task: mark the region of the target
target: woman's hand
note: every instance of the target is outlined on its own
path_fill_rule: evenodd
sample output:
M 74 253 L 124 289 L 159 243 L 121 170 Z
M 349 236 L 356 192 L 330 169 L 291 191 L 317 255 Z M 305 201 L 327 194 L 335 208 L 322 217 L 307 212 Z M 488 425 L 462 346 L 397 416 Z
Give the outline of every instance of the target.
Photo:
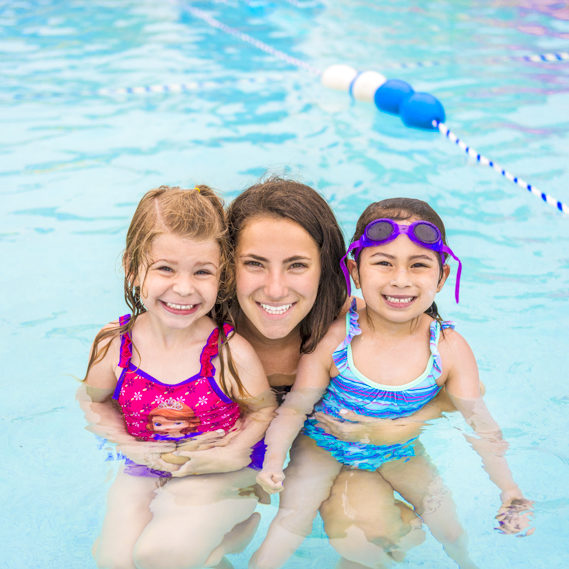
M 256 480 L 259 485 L 267 492 L 270 494 L 281 492 L 283 489 L 283 483 L 285 476 L 282 469 L 276 468 L 264 467 L 257 475 Z
M 531 527 L 531 523 L 533 502 L 522 497 L 520 498 L 513 498 L 505 501 L 500 508 L 496 517 L 498 524 L 497 530 L 505 534 L 516 534 L 519 536 L 527 536 L 533 534 L 536 529 Z
M 146 466 L 152 469 L 170 472 L 177 470 L 180 466 L 166 462 L 162 459 L 162 455 L 174 451 L 176 447 L 174 443 L 138 441 L 134 439 L 130 441 L 118 443 L 116 447 L 117 452 L 125 456 L 134 463 Z
M 396 419 L 383 419 L 368 417 L 346 410 L 340 412 L 344 421 L 320 412 L 315 413 L 314 418 L 318 419 L 318 424 L 326 432 L 341 440 L 349 442 L 358 442 L 376 445 L 390 445 L 404 443 L 420 434 L 424 422 L 417 419 L 413 416 Z
M 250 455 L 251 449 L 244 449 L 243 447 L 228 445 L 224 447 L 214 447 L 204 450 L 195 450 L 191 451 L 179 449 L 173 453 L 171 453 L 185 460 L 184 464 L 180 465 L 175 472 L 171 472 L 173 477 L 181 477 L 193 475 L 228 472 L 237 471 L 249 465 L 251 461 Z

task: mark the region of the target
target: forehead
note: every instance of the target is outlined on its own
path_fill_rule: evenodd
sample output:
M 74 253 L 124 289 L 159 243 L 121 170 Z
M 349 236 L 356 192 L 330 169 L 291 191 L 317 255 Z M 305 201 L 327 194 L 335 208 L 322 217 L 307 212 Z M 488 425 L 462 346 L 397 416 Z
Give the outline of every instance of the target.
M 149 254 L 153 258 L 160 258 L 169 257 L 182 258 L 188 256 L 195 256 L 208 257 L 213 255 L 219 257 L 220 249 L 218 242 L 213 237 L 204 239 L 195 239 L 178 235 L 170 232 L 164 233 L 158 235 L 151 241 Z
M 299 224 L 289 219 L 280 217 L 263 215 L 250 219 L 241 230 L 239 234 L 237 246 L 239 254 L 256 254 L 262 256 L 276 256 L 284 258 L 300 254 L 307 256 L 319 255 L 319 248 L 316 242 L 308 232 Z

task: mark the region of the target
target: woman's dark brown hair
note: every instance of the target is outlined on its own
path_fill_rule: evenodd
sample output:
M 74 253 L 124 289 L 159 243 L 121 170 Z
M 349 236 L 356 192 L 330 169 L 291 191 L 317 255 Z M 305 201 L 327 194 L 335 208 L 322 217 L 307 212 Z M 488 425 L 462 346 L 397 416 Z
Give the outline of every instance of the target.
M 358 220 L 355 232 L 351 240 L 352 243 L 358 240 L 363 234 L 367 225 L 376 219 L 384 218 L 396 221 L 404 221 L 414 218 L 430 222 L 439 229 L 444 244 L 446 245 L 446 233 L 444 223 L 440 217 L 429 204 L 419 199 L 407 198 L 391 198 L 370 204 L 363 212 Z M 438 321 L 442 320 L 440 316 L 435 301 L 431 306 L 424 312 Z M 442 269 L 443 264 L 443 260 L 439 254 L 437 254 L 440 270 L 440 278 L 443 274 Z M 359 255 L 357 261 L 359 267 Z M 443 254 L 445 259 L 447 254 Z
M 312 237 L 320 249 L 321 272 L 316 300 L 310 312 L 300 323 L 301 353 L 308 353 L 313 351 L 319 341 L 324 335 L 332 321 L 337 317 L 346 299 L 347 291 L 346 286 L 339 262 L 345 252 L 345 244 L 341 230 L 331 209 L 323 197 L 310 187 L 298 182 L 277 177 L 272 177 L 243 191 L 230 205 L 227 213 L 230 242 L 236 250 L 240 233 L 250 219 L 266 216 L 288 219 L 298 224 Z M 240 311 L 235 294 L 230 302 L 230 309 L 236 322 Z

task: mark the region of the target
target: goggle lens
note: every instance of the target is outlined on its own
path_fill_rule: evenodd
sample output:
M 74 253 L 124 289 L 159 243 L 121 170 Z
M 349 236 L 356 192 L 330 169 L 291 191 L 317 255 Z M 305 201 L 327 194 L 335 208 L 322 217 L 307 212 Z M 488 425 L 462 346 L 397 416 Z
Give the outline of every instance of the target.
M 391 237 L 395 230 L 395 227 L 387 221 L 381 220 L 380 221 L 376 221 L 369 225 L 366 231 L 366 234 L 369 240 L 379 242 L 384 241 L 390 237 Z
M 417 239 L 423 243 L 428 244 L 434 244 L 440 241 L 441 237 L 440 233 L 435 226 L 429 224 L 423 223 L 418 223 L 414 225 L 413 230 L 414 235 Z

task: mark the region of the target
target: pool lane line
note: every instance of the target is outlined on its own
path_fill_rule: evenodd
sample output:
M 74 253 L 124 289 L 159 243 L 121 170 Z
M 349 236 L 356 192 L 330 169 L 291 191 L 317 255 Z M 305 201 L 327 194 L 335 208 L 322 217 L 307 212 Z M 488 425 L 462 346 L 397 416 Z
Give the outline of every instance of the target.
M 268 54 L 280 60 L 305 70 L 313 74 L 318 75 L 322 74 L 320 70 L 305 62 L 289 55 L 247 34 L 229 26 L 212 17 L 206 12 L 200 9 L 189 6 L 184 6 L 184 9 L 195 17 L 203 21 L 212 27 L 220 30 L 247 43 Z
M 536 188 L 480 154 L 460 140 L 442 121 L 435 119 L 425 124 L 424 107 L 424 101 L 419 100 L 417 105 L 412 105 L 410 114 L 411 124 L 403 116 L 403 122 L 408 126 L 414 126 L 424 129 L 436 129 L 447 138 L 454 142 L 470 156 L 476 158 L 477 162 L 490 167 L 507 179 L 538 197 L 564 214 L 569 216 L 569 206 Z M 199 9 L 186 6 L 185 8 L 188 12 L 209 25 L 241 40 L 281 60 L 322 77 L 323 72 L 312 66 L 279 50 L 273 48 L 267 44 L 247 34 L 226 25 Z M 362 91 L 362 98 L 369 100 L 370 92 L 378 83 L 385 79 L 381 74 L 374 72 L 357 72 L 347 85 L 347 90 L 352 98 L 356 98 L 357 80 L 372 73 L 371 83 L 367 83 Z M 444 121 L 444 110 L 437 99 L 428 93 L 415 93 L 411 87 L 410 97 L 428 97 L 426 113 L 442 110 L 442 116 Z M 396 104 L 405 105 L 405 98 L 400 97 Z M 377 100 L 377 90 L 381 89 L 383 85 L 379 85 L 373 96 L 373 100 Z M 345 87 L 344 77 L 342 77 L 341 88 Z M 394 80 L 400 83 L 406 83 L 402 81 Z M 437 109 L 439 104 L 442 109 Z
M 470 157 L 474 159 L 480 164 L 489 167 L 516 185 L 528 191 L 548 204 L 554 207 L 564 214 L 569 216 L 569 206 L 550 195 L 538 189 L 521 178 L 515 176 L 497 163 L 480 154 L 477 150 L 469 146 L 455 134 L 442 122 L 433 121 L 433 127 L 437 128 L 441 134 L 460 148 Z

